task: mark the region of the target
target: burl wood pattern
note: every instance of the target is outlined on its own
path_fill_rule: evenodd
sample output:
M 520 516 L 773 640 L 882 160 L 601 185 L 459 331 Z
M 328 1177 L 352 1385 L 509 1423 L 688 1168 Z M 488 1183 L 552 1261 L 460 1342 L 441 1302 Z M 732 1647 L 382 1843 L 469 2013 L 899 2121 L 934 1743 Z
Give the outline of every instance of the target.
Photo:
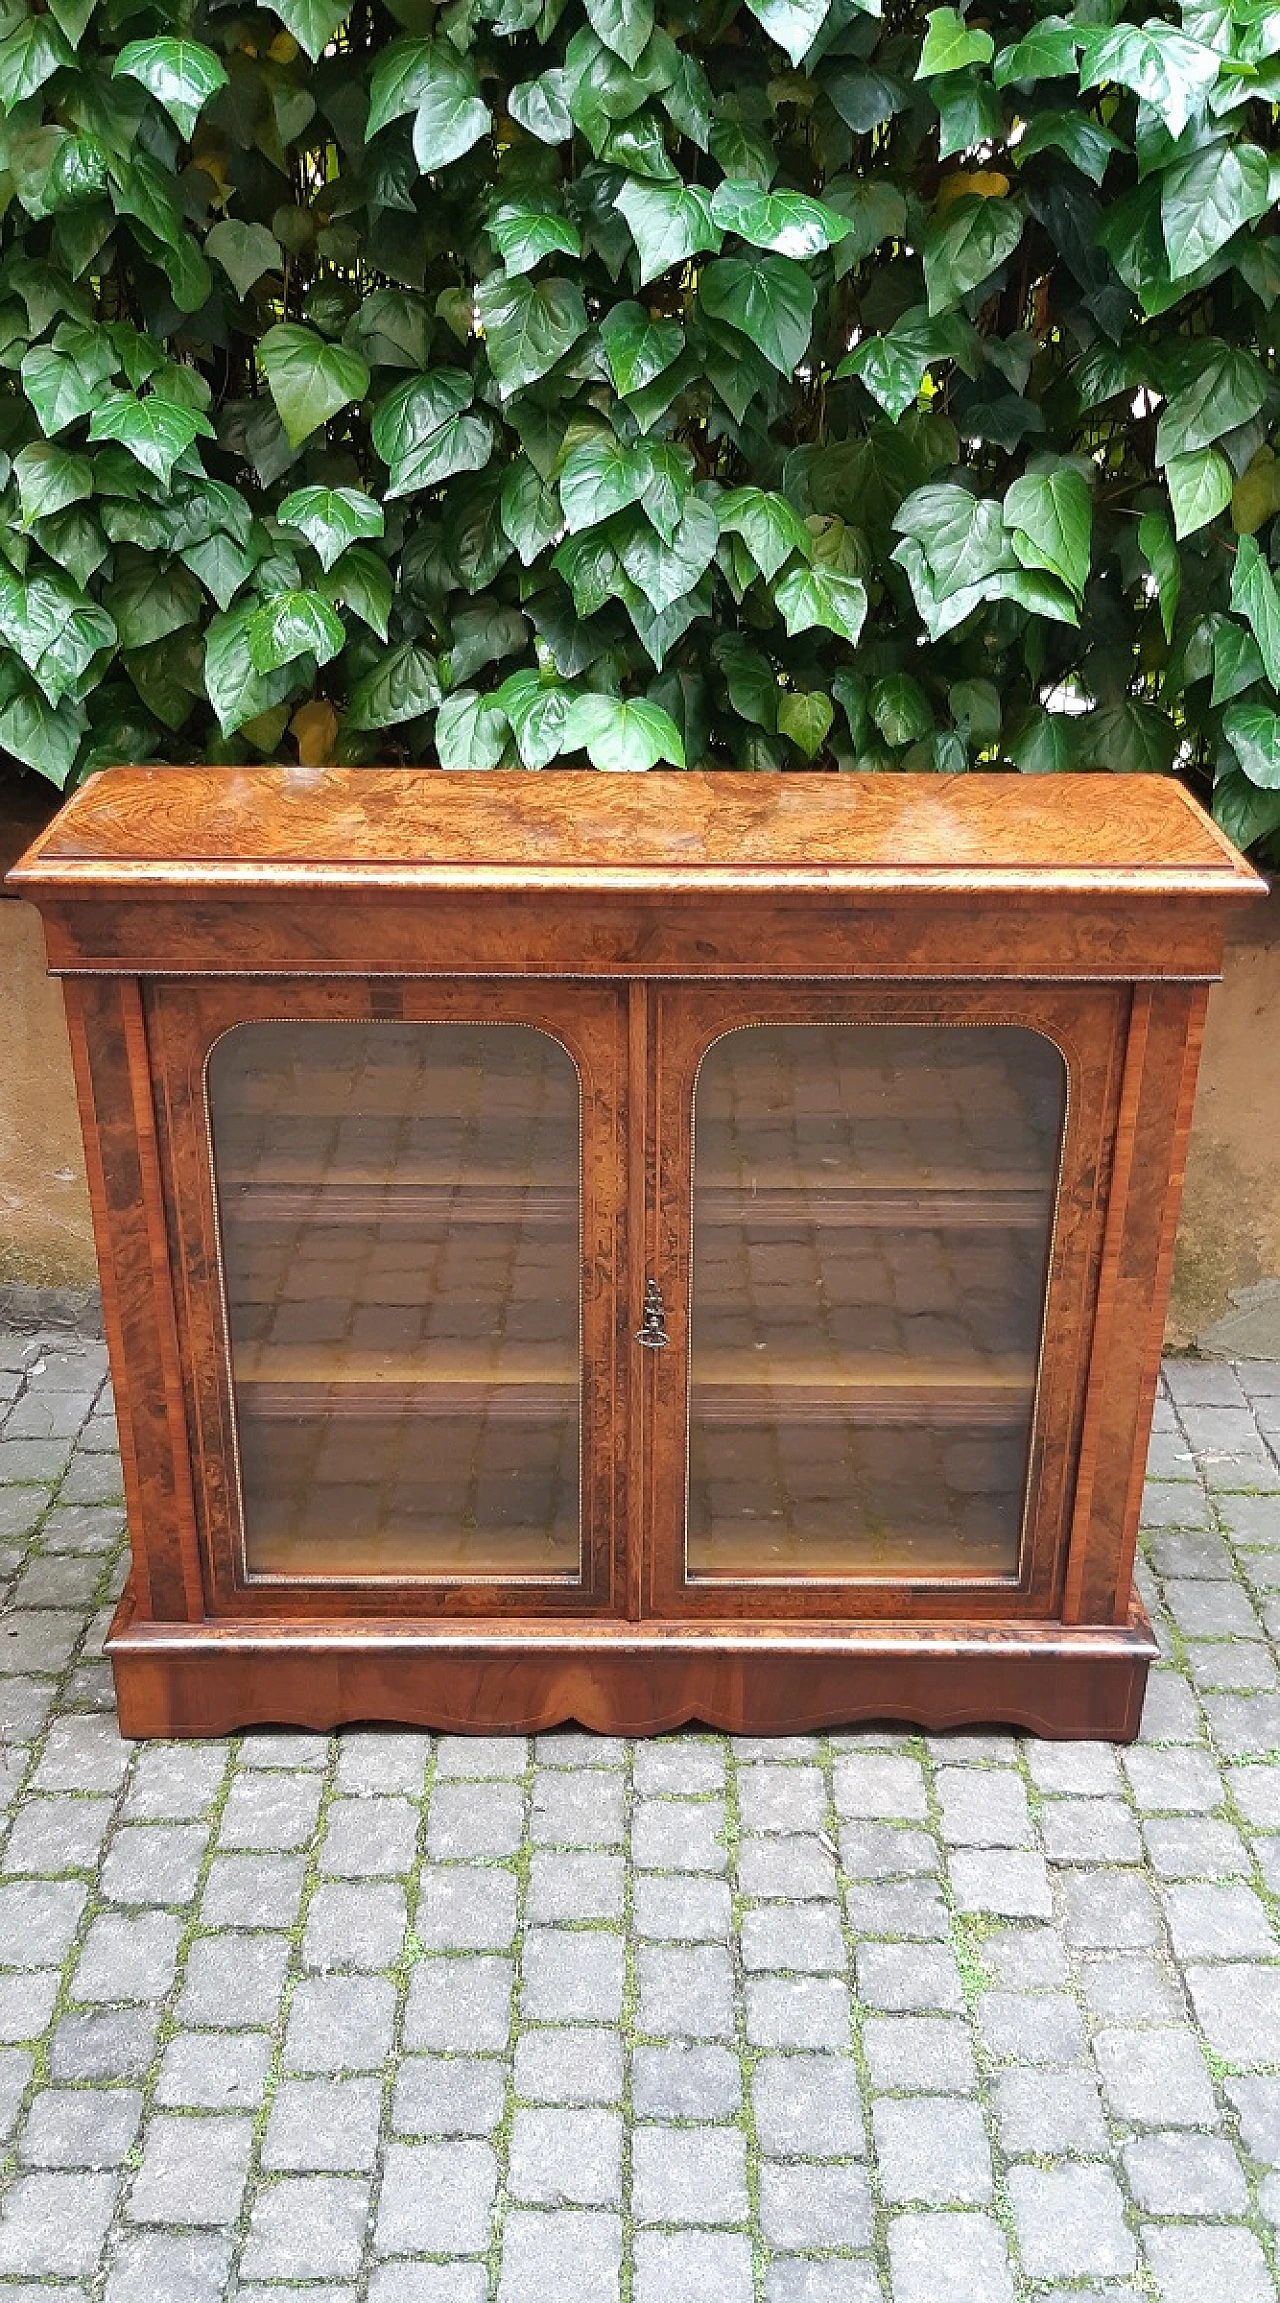
M 759 1734 L 890 1717 L 937 1727 L 992 1720 L 1052 1735 L 1134 1735 L 1153 1642 L 1131 1583 L 1142 1474 L 1207 983 L 1220 968 L 1224 905 L 1262 885 L 1178 785 L 1156 778 L 454 775 L 418 771 L 151 768 L 112 770 L 77 793 L 12 876 L 44 913 L 51 964 L 66 973 L 136 1565 L 109 1641 L 125 1733 L 206 1735 L 246 1724 L 394 1720 L 458 1730 L 531 1729 L 570 1719 L 604 1732 L 652 1733 L 692 1719 Z M 582 1088 L 582 1577 L 264 1579 L 247 1551 L 206 1079 L 210 1051 L 239 1024 L 266 1019 L 520 1023 L 548 1033 L 571 1054 Z M 1021 1538 L 1006 1572 L 700 1580 L 685 1573 L 694 1084 L 708 1048 L 750 1024 L 1035 1031 L 1061 1051 L 1067 1088 Z M 661 1281 L 669 1346 L 651 1354 L 635 1341 L 648 1279 Z M 896 1374 L 897 1414 L 935 1413 L 937 1373 Z M 1015 1192 L 992 1192 L 981 1215 L 991 1240 L 1029 1220 Z M 740 1417 L 714 1366 L 699 1414 Z M 921 1222 L 971 1221 L 943 1188 Z M 1008 1421 L 996 1386 L 977 1423 Z M 1028 1397 L 1022 1363 L 1006 1379 Z

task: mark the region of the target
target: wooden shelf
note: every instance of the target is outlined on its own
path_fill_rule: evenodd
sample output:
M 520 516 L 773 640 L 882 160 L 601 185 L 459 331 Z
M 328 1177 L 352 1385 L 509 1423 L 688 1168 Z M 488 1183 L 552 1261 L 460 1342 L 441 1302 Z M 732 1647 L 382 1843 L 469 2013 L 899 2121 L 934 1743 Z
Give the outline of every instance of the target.
M 806 1221 L 825 1228 L 1044 1229 L 1050 1194 L 1042 1183 L 904 1183 L 859 1179 L 846 1182 L 801 1183 L 750 1187 L 717 1182 L 696 1184 L 694 1207 L 694 1235 L 712 1225 L 733 1228 L 789 1228 Z
M 299 1224 L 318 1229 L 334 1226 L 360 1226 L 383 1229 L 390 1225 L 437 1231 L 443 1227 L 520 1225 L 521 1229 L 561 1229 L 576 1232 L 581 1215 L 578 1189 L 484 1182 L 420 1182 L 393 1175 L 384 1180 L 347 1179 L 325 1171 L 310 1181 L 221 1177 L 223 1209 L 231 1208 L 237 1225 Z

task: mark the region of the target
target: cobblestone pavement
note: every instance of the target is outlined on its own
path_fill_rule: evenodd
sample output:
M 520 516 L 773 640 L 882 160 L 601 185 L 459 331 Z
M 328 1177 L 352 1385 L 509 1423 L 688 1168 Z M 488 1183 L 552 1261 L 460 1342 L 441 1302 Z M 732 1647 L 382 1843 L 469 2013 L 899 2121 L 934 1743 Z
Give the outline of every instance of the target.
M 101 1346 L 0 1335 L 0 1717 L 0 2131 L 8 2137 L 0 2231 L 0 2303 L 287 2303 L 1011 2303 L 1017 2297 L 1273 2303 L 1280 2189 L 1280 1804 L 1280 1366 L 1169 1363 L 1149 1465 L 1145 1581 L 1163 1642 L 1141 1743 L 1128 1752 L 1015 1738 L 864 1733 L 760 1742 L 693 1733 L 635 1746 L 566 1733 L 526 1740 L 262 1734 L 215 1743 L 126 1746 L 116 1736 L 100 1643 L 123 1571 L 119 1470 Z

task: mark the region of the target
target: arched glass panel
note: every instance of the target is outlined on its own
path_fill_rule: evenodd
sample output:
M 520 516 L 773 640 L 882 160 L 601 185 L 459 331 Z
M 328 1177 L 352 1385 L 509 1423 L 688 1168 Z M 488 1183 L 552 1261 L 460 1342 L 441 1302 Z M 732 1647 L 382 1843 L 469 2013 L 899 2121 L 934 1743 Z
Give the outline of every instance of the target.
M 1013 1578 L 1018 1570 L 1047 1274 L 1066 1102 L 1065 1063 L 1053 1043 L 1030 1029 L 1004 1026 L 779 1024 L 736 1029 L 712 1045 L 699 1071 L 695 1107 L 687 1575 L 723 1580 Z
M 511 1024 L 273 1021 L 240 1025 L 217 1042 L 208 1065 L 208 1096 L 239 1451 L 246 1574 L 259 1578 L 577 1579 L 580 1574 L 580 1086 L 571 1056 L 549 1033 Z

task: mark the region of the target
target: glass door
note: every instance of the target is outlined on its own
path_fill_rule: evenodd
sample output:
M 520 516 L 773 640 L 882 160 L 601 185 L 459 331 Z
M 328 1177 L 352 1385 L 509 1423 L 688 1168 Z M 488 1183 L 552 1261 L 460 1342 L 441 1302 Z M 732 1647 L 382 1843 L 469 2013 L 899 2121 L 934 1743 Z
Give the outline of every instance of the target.
M 939 1594 L 954 1614 L 959 1586 L 972 1597 L 1030 1590 L 1037 1580 L 1038 1406 L 1048 1363 L 1046 1313 L 1052 1283 L 1071 1285 L 1058 1219 L 1071 1101 L 1068 1052 L 1078 1032 L 1054 1032 L 1054 1020 L 983 1020 L 983 1010 L 930 1017 L 816 993 L 806 1016 L 791 992 L 707 1037 L 705 1002 L 673 995 L 662 1043 L 673 1059 L 660 1141 L 681 1142 L 689 1162 L 688 1226 L 673 1220 L 665 1248 L 678 1272 L 671 1365 L 654 1373 L 656 1422 L 668 1435 L 654 1485 L 659 1520 L 674 1536 L 655 1596 L 659 1607 L 747 1612 L 884 1610 L 895 1593 Z
M 443 999 L 408 995 L 400 1015 L 277 1012 L 318 1003 L 309 986 L 300 1001 L 267 995 L 276 1014 L 242 1015 L 209 1040 L 203 1084 L 226 1408 L 222 1427 L 235 1467 L 222 1524 L 211 1529 L 221 1577 L 244 1596 L 287 1585 L 291 1613 L 298 1593 L 365 1594 L 381 1608 L 401 1588 L 419 1613 L 430 1587 L 453 1608 L 470 1592 L 477 1606 L 598 1604 L 612 1587 L 610 1479 L 601 1479 L 601 1413 L 609 1414 L 609 1390 L 584 1381 L 584 1327 L 608 1363 L 613 1345 L 607 1279 L 622 1213 L 607 1172 L 619 1156 L 616 1110 L 584 1109 L 595 1057 L 610 1058 L 614 1018 L 607 1016 L 603 1049 L 574 1028 L 572 993 L 561 1024 L 525 1013 L 458 1013 L 460 986 Z M 501 1007 L 531 1006 L 514 991 Z

